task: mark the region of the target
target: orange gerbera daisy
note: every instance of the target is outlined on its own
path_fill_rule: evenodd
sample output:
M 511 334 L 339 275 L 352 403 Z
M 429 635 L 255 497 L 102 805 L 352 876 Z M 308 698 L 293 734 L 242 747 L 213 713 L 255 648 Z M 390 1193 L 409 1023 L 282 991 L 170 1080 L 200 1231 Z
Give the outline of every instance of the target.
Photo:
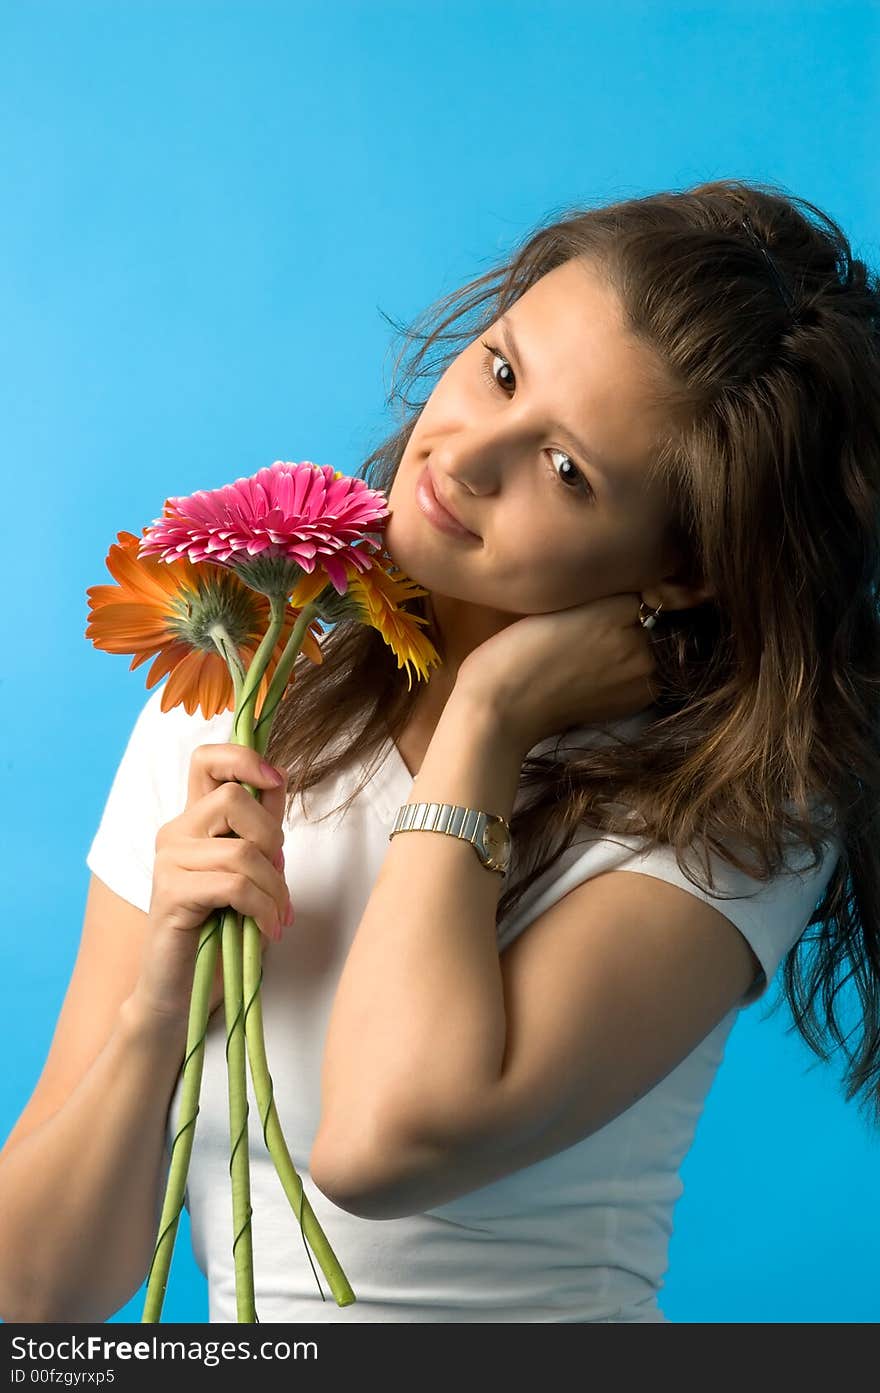
M 384 550 L 373 559 L 371 569 L 361 572 L 344 553 L 337 558 L 347 572 L 347 585 L 344 594 L 337 593 L 318 572 L 301 577 L 291 596 L 291 602 L 299 607 L 316 600 L 319 616 L 330 623 L 351 618 L 377 629 L 396 655 L 399 668 L 406 665 L 409 690 L 412 685 L 411 665 L 422 679 L 427 679 L 429 668 L 442 662 L 430 639 L 416 627 L 427 624 L 427 619 L 399 608 L 406 600 L 429 593 L 405 575 Z
M 247 669 L 268 628 L 271 616 L 268 598 L 246 585 L 231 568 L 204 561 L 194 564 L 185 558 L 169 562 L 137 554 L 141 539 L 128 531 L 120 531 L 106 558 L 106 566 L 118 584 L 90 586 L 86 591 L 91 615 L 85 635 L 98 648 L 115 654 L 133 654 L 130 671 L 153 657 L 146 684 L 148 690 L 169 673 L 160 705 L 164 712 L 181 703 L 190 716 L 199 708 L 206 719 L 235 707 L 234 685 L 229 668 L 211 636 L 212 626 L 221 626 Z M 300 611 L 288 605 L 283 627 L 256 694 L 255 717 L 259 717 L 271 680 Z M 321 631 L 316 622 L 305 631 L 301 649 L 315 665 L 324 661 L 318 640 Z

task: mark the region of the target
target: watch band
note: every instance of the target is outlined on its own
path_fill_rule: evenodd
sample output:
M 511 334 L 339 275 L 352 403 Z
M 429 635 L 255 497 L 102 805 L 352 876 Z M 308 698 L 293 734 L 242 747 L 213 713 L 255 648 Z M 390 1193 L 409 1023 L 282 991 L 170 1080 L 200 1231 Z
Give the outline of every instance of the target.
M 435 831 L 455 836 L 470 843 L 484 866 L 503 875 L 507 872 L 510 860 L 510 828 L 505 819 L 498 815 L 447 803 L 415 802 L 401 805 L 397 811 L 389 840 L 401 831 Z

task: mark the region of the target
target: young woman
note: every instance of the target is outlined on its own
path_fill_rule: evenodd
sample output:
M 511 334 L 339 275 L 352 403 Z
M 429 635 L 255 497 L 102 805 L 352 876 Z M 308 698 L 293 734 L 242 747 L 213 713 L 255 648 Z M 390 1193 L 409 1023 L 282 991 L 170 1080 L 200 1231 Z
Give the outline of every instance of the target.
M 412 691 L 375 630 L 341 623 L 325 638 L 323 665 L 300 661 L 266 754 L 282 772 L 277 787 L 254 753 L 230 744 L 232 712 L 206 720 L 150 696 L 136 722 L 87 859 L 92 874 L 80 953 L 44 1072 L 1 1157 L 0 1314 L 11 1320 L 103 1320 L 130 1298 L 147 1276 L 179 1108 L 179 1077 L 197 931 L 212 908 L 232 903 L 264 928 L 263 1015 L 279 1116 L 307 1193 L 359 1299 L 340 1309 L 317 1281 L 250 1107 L 252 1220 L 257 1312 L 264 1321 L 664 1321 L 659 1300 L 682 1164 L 738 1011 L 763 998 L 779 964 L 797 1028 L 815 1052 L 844 1041 L 834 1003 L 846 979 L 858 989 L 863 1035 L 847 1053 L 846 1091 L 879 1120 L 877 735 L 880 418 L 879 287 L 838 226 L 812 205 L 764 185 L 724 181 L 571 213 L 535 232 L 505 264 L 443 301 L 407 376 L 414 381 L 432 344 L 461 336 L 429 396 L 364 464 L 363 477 L 389 492 L 388 552 L 428 593 L 414 602 L 444 660 Z M 223 1011 L 210 1019 L 187 1197 L 196 1257 L 208 1280 L 211 1321 L 235 1321 Z M 395 832 L 400 807 L 440 803 L 490 815 L 495 855 L 436 828 Z

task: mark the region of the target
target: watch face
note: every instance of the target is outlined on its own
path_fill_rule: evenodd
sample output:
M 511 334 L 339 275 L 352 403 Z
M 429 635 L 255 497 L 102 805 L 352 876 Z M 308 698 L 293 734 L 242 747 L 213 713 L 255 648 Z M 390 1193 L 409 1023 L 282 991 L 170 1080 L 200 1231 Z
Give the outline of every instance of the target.
M 499 823 L 487 823 L 483 835 L 483 843 L 486 853 L 500 866 L 506 869 L 508 864 L 509 856 L 509 839 L 505 828 Z

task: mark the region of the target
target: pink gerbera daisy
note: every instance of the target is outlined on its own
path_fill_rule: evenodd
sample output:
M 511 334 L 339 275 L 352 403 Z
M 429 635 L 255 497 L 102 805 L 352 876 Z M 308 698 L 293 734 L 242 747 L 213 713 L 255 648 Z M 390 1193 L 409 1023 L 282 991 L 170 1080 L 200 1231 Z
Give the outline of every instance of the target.
M 185 556 L 193 563 L 207 561 L 232 567 L 246 584 L 266 595 L 287 598 L 303 574 L 321 570 L 340 596 L 346 592 L 348 574 L 344 557 L 360 572 L 368 572 L 374 563 L 367 551 L 381 548 L 381 539 L 369 532 L 382 530 L 389 515 L 384 492 L 370 488 L 364 481 L 310 461 L 288 462 L 279 460 L 253 475 L 216 489 L 168 499 L 161 517 L 145 530 L 139 555 L 155 554 L 168 563 Z

